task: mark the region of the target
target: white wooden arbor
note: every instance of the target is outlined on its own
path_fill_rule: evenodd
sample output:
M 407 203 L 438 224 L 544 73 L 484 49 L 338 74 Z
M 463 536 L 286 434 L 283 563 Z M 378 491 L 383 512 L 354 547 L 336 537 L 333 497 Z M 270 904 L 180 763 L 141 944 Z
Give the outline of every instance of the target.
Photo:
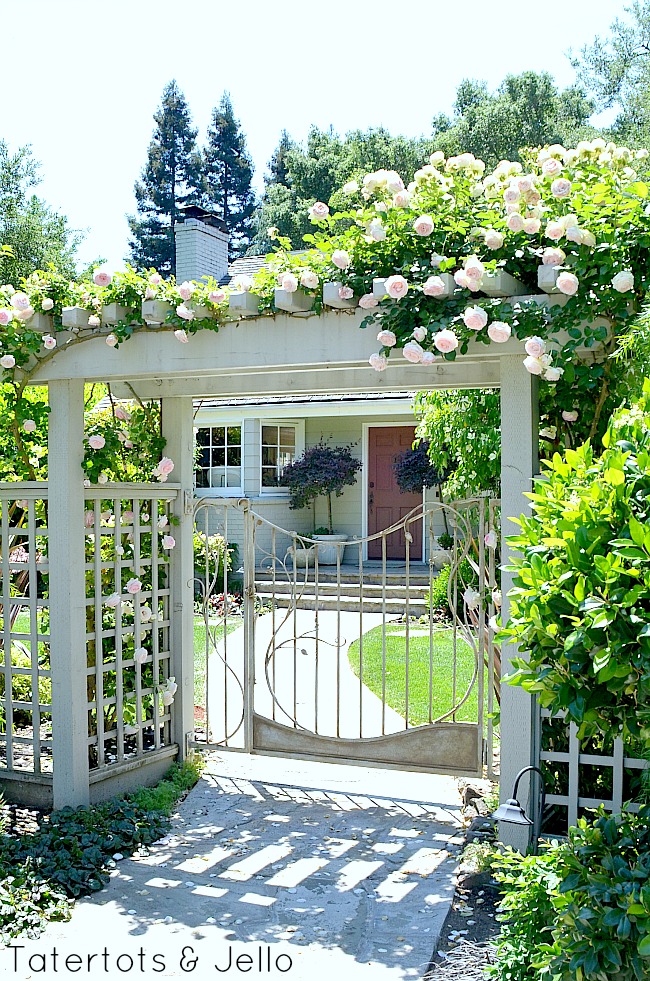
M 430 366 L 411 365 L 395 350 L 384 373 L 376 373 L 368 364 L 368 356 L 378 349 L 373 331 L 359 329 L 364 311 L 328 311 L 318 316 L 279 315 L 227 323 L 217 333 L 202 330 L 182 345 L 169 330 L 142 329 L 117 350 L 108 348 L 102 334 L 63 350 L 37 368 L 29 381 L 49 387 L 49 484 L 51 600 L 51 658 L 53 682 L 53 718 L 66 721 L 54 727 L 54 806 L 85 804 L 91 797 L 88 771 L 84 559 L 84 490 L 82 482 L 84 383 L 108 381 L 117 396 L 162 400 L 163 433 L 167 441 L 165 453 L 175 461 L 173 479 L 182 489 L 173 506 L 178 519 L 171 585 L 173 614 L 171 628 L 172 671 L 179 686 L 174 705 L 172 735 L 182 757 L 193 725 L 193 399 L 202 396 L 240 396 L 479 388 L 501 389 L 503 539 L 516 530 L 510 519 L 528 507 L 525 495 L 537 470 L 537 418 L 536 379 L 523 368 L 523 344 L 513 339 L 503 344 L 472 343 L 467 354 L 451 362 L 440 359 Z M 535 760 L 534 701 L 520 689 L 504 687 L 501 704 L 502 786 L 508 791 L 518 770 Z M 504 617 L 511 575 L 503 572 Z M 508 670 L 508 650 L 503 650 L 503 669 Z M 508 549 L 504 539 L 503 562 L 508 564 Z M 131 780 L 145 782 L 143 773 Z

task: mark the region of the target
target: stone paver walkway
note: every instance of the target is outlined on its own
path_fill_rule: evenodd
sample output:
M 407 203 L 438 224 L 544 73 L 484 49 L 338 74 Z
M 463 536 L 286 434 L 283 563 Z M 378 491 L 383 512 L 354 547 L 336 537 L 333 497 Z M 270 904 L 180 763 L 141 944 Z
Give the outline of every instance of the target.
M 196 978 L 241 977 L 312 981 L 337 978 L 341 981 L 395 981 L 424 975 L 453 895 L 457 852 L 461 842 L 458 795 L 452 778 L 234 754 L 212 754 L 203 777 L 178 810 L 171 834 L 151 847 L 148 854 L 119 862 L 107 889 L 79 903 L 69 924 L 53 924 L 38 941 L 26 942 L 25 951 L 16 952 L 17 972 L 6 951 L 0 953 L 4 976 L 24 979 L 72 976 L 72 972 L 52 970 L 51 952 L 80 955 L 84 960 L 75 978 Z M 47 957 L 45 973 L 27 958 L 36 952 Z M 89 966 L 85 960 L 89 953 L 99 954 Z

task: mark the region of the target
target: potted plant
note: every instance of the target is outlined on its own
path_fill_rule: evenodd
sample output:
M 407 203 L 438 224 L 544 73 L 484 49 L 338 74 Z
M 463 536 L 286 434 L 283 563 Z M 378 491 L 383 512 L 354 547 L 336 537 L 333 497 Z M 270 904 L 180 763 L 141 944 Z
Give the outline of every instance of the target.
M 286 467 L 282 475 L 282 483 L 289 489 L 289 505 L 291 509 L 299 509 L 314 504 L 318 496 L 325 496 L 327 500 L 328 526 L 324 529 L 317 529 L 314 533 L 314 540 L 322 544 L 318 546 L 318 563 L 323 564 L 336 564 L 338 555 L 342 554 L 347 535 L 334 534 L 332 519 L 332 495 L 340 496 L 345 486 L 355 484 L 358 472 L 361 468 L 361 462 L 352 455 L 351 446 L 329 447 L 322 439 L 319 443 L 305 451 L 302 456 Z

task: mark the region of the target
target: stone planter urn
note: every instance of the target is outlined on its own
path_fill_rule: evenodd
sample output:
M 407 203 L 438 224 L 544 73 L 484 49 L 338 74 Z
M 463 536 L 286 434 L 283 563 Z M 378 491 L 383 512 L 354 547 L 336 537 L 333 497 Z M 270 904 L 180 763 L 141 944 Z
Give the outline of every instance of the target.
M 345 545 L 348 540 L 348 535 L 333 534 L 321 535 L 315 534 L 312 539 L 318 543 L 317 550 L 317 557 L 319 565 L 336 565 L 338 556 L 340 555 L 340 560 L 342 564 Z
M 306 568 L 314 565 L 315 546 L 311 546 L 306 548 L 297 546 L 290 546 L 287 550 L 285 561 L 289 566 L 293 566 L 295 571 L 296 568 Z
M 446 565 L 451 565 L 451 553 L 449 550 L 438 548 L 433 548 L 431 551 L 431 564 L 434 570 L 438 572 Z

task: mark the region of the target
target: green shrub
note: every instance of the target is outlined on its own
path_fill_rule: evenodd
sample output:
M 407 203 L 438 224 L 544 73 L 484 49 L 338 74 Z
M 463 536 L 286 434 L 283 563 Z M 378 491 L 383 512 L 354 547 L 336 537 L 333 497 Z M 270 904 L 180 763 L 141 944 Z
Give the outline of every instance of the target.
M 32 701 L 32 679 L 31 674 L 14 674 L 12 678 L 12 700 L 29 703 Z M 11 653 L 12 667 L 31 669 L 31 659 L 28 653 L 12 644 Z M 38 696 L 40 705 L 50 705 L 52 696 L 51 679 L 46 677 L 38 677 Z M 13 716 L 14 723 L 18 725 L 29 724 L 31 720 L 30 709 L 14 709 Z M 0 673 L 0 699 L 5 696 L 5 678 L 4 673 Z
M 514 661 L 516 670 L 509 680 L 537 696 L 541 704 L 555 713 L 564 710 L 579 727 L 580 738 L 613 731 L 624 736 L 650 741 L 650 451 L 650 382 L 645 381 L 643 398 L 629 410 L 621 410 L 613 416 L 603 442 L 606 448 L 597 458 L 588 443 L 547 463 L 548 480 L 536 482 L 531 516 L 521 516 L 521 535 L 509 539 L 522 554 L 514 559 L 515 584 L 511 594 L 511 616 L 504 635 L 513 638 L 527 653 L 527 658 Z
M 552 931 L 557 921 L 555 903 L 559 896 L 560 877 L 559 867 L 562 853 L 568 846 L 554 843 L 537 856 L 524 856 L 511 849 L 506 849 L 498 865 L 493 867 L 495 877 L 505 891 L 500 906 L 501 931 L 496 941 L 496 961 L 490 975 L 500 981 L 531 981 L 545 976 L 539 971 L 541 946 L 552 943 Z M 541 960 L 548 961 L 548 955 Z
M 448 595 L 447 595 L 450 572 L 450 565 L 444 565 L 432 583 L 429 600 L 429 605 L 431 610 L 441 612 L 449 610 Z

